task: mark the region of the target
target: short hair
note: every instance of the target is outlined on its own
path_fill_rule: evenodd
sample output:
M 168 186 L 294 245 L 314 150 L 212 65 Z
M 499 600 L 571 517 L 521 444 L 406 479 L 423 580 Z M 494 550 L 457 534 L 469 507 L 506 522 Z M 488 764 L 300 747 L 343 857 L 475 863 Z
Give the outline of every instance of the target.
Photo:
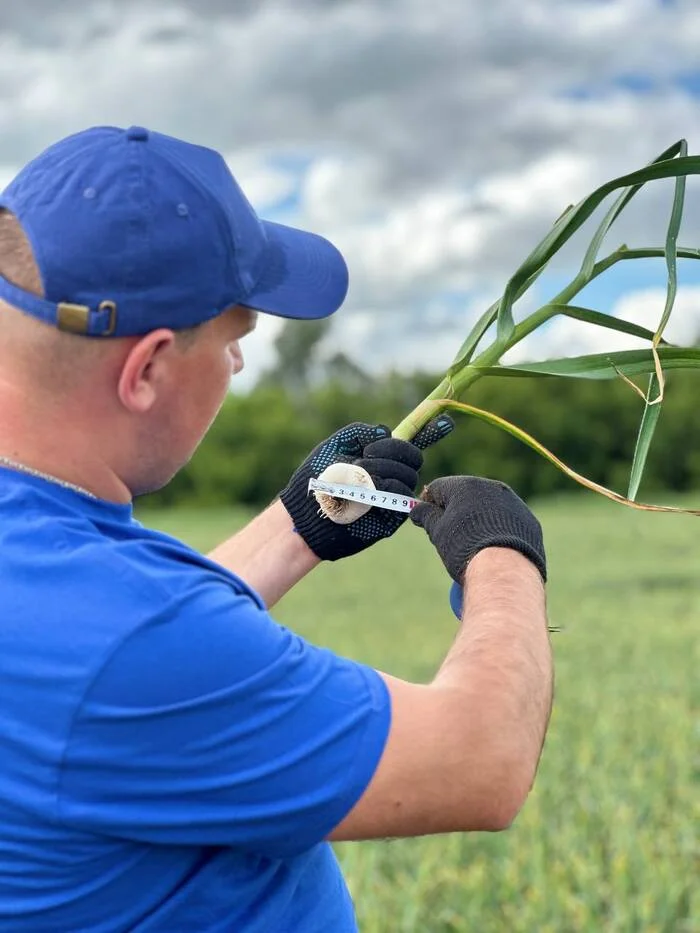
M 15 214 L 6 209 L 0 208 L 0 275 L 16 286 L 41 297 L 45 294 L 39 270 L 34 255 L 32 246 L 19 221 Z

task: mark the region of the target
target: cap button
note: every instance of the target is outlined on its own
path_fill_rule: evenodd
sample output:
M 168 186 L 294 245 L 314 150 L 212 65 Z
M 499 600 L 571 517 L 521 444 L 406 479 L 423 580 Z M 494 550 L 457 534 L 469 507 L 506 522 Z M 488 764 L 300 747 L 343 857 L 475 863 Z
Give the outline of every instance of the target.
M 146 128 L 139 126 L 132 126 L 126 130 L 126 136 L 128 140 L 139 141 L 147 141 L 149 137 L 149 132 Z

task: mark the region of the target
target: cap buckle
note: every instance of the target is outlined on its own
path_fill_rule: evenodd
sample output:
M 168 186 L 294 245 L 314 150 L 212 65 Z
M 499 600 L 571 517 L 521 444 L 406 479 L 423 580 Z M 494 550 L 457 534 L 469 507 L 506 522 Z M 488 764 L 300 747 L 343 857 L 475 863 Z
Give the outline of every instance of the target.
M 87 334 L 90 309 L 86 306 L 64 302 L 60 302 L 57 307 L 57 325 L 59 330 L 77 334 Z
M 109 311 L 109 322 L 107 328 L 98 335 L 106 337 L 113 335 L 116 329 L 117 311 L 117 306 L 115 302 L 111 300 L 103 300 L 100 304 L 98 310 L 101 311 Z
M 89 327 L 90 307 L 66 302 L 60 302 L 57 307 L 57 326 L 59 330 L 81 335 L 89 335 Z M 117 307 L 115 301 L 107 300 L 101 302 L 98 308 L 100 312 L 109 311 L 109 320 L 107 328 L 94 336 L 110 336 L 115 332 L 116 326 Z

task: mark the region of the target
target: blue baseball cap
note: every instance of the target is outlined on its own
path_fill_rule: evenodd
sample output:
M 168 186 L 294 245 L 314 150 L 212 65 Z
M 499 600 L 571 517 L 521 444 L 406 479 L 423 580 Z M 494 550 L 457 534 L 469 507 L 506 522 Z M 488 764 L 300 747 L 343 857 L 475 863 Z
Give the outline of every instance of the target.
M 60 329 L 91 336 L 140 335 L 163 326 L 176 330 L 196 326 L 236 304 L 285 318 L 318 319 L 334 313 L 344 301 L 348 285 L 347 267 L 339 251 L 323 237 L 259 218 L 218 152 L 134 125 L 130 128 L 94 127 L 56 142 L 25 166 L 0 196 L 0 206 L 16 214 L 31 244 L 44 287 L 43 300 L 0 277 L 0 297 L 13 306 Z

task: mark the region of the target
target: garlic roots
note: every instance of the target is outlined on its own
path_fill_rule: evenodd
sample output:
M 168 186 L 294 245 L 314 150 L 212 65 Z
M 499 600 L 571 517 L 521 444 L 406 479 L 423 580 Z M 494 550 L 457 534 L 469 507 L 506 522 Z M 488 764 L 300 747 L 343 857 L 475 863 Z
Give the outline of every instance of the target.
M 322 514 L 337 524 L 349 524 L 357 520 L 369 511 L 372 506 L 362 503 L 339 499 L 323 492 L 315 491 L 314 493 Z M 319 475 L 318 479 L 336 484 L 342 484 L 366 486 L 370 489 L 375 489 L 374 483 L 369 475 L 363 468 L 350 464 L 338 462 L 330 465 Z

